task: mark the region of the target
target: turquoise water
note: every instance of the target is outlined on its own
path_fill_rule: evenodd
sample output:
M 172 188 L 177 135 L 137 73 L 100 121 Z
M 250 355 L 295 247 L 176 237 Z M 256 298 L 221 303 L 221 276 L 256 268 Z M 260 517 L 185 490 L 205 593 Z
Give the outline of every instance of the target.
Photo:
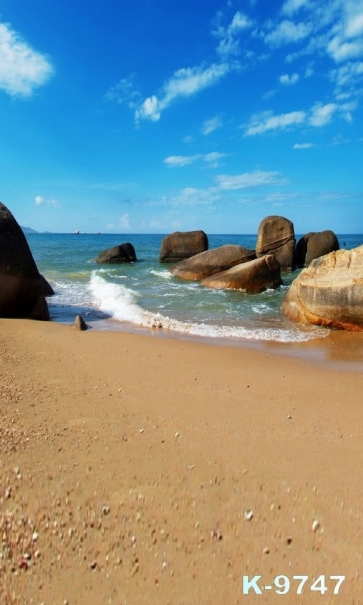
M 156 329 L 171 333 L 210 338 L 227 338 L 237 340 L 253 340 L 287 342 L 300 342 L 325 335 L 328 331 L 315 327 L 302 327 L 288 321 L 281 313 L 281 303 L 289 285 L 299 272 L 283 275 L 283 285 L 276 290 L 270 290 L 258 295 L 249 295 L 236 291 L 213 290 L 202 287 L 199 283 L 180 280 L 171 276 L 168 266 L 159 262 L 159 252 L 163 235 L 45 234 L 32 234 L 26 236 L 39 270 L 55 289 L 55 296 L 48 299 L 52 321 L 72 324 L 76 314 L 82 314 L 87 323 L 95 329 L 125 330 Z M 130 264 L 114 265 L 98 265 L 94 260 L 100 251 L 125 242 L 132 242 L 139 262 Z M 210 249 L 225 244 L 237 244 L 255 249 L 256 235 L 208 235 Z M 350 249 L 363 243 L 363 235 L 339 235 L 340 247 Z

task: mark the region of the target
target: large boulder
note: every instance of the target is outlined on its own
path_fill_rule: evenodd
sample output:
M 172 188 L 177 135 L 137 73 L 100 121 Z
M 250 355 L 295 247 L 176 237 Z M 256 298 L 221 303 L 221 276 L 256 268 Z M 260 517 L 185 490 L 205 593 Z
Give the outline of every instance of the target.
M 310 323 L 330 328 L 363 331 L 363 245 L 349 251 L 345 250 L 336 251 L 312 261 L 308 268 L 303 269 L 299 276 L 293 281 L 285 296 L 282 306 L 283 313 L 291 320 L 306 324 Z
M 208 238 L 204 231 L 198 230 L 199 231 L 179 232 L 175 232 L 165 237 L 162 241 L 160 251 L 160 262 L 169 263 L 175 263 L 191 257 L 204 251 L 208 250 Z
M 255 252 L 242 246 L 234 245 L 225 245 L 217 248 L 205 251 L 178 263 L 169 270 L 175 276 L 188 280 L 201 280 L 211 275 L 228 269 L 238 264 L 246 262 L 256 258 Z
M 259 225 L 256 247 L 256 256 L 260 257 L 266 254 L 273 254 L 280 264 L 282 271 L 291 271 L 294 267 L 295 243 L 294 227 L 292 221 L 280 216 L 267 216 Z
M 281 272 L 279 263 L 273 255 L 266 255 L 266 256 L 240 264 L 220 273 L 208 277 L 201 282 L 201 285 L 212 288 L 219 289 L 229 289 L 240 290 L 250 294 L 258 293 L 271 288 L 276 288 L 282 283 L 281 278 Z
M 100 264 L 106 263 L 111 264 L 115 264 L 135 262 L 137 260 L 135 251 L 134 246 L 130 243 L 124 243 L 103 251 L 96 257 L 96 262 Z
M 340 246 L 337 237 L 333 231 L 329 230 L 326 230 L 321 232 L 311 232 L 304 235 L 297 243 L 296 247 L 295 262 L 296 266 L 300 268 L 309 266 L 309 265 L 313 260 L 331 252 L 339 250 Z
M 0 316 L 10 318 L 29 318 L 41 320 L 50 320 L 48 307 L 45 296 L 52 291 L 51 287 L 38 270 L 24 234 L 14 217 L 4 204 L 0 203 Z

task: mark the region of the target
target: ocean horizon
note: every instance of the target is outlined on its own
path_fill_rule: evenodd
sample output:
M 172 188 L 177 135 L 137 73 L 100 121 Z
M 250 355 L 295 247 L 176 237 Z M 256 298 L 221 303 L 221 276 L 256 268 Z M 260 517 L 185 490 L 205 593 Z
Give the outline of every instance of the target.
M 303 326 L 292 322 L 285 318 L 281 311 L 281 304 L 285 294 L 291 283 L 302 269 L 282 274 L 283 284 L 278 289 L 252 295 L 238 291 L 214 290 L 201 286 L 198 282 L 186 281 L 173 277 L 169 271 L 170 265 L 158 262 L 161 243 L 166 234 L 132 234 L 44 233 L 32 232 L 25 235 L 39 270 L 53 287 L 55 295 L 47 299 L 52 321 L 72 325 L 76 315 L 80 314 L 93 329 L 119 331 L 144 331 L 157 330 L 171 335 L 215 340 L 220 339 L 235 343 L 266 341 L 299 343 L 326 336 L 329 330 L 313 326 Z M 95 260 L 100 251 L 129 241 L 136 250 L 137 262 L 117 265 L 97 264 Z M 255 249 L 257 234 L 208 234 L 209 249 L 228 244 L 236 244 Z M 363 234 L 336 234 L 341 248 L 351 249 L 363 243 Z M 302 236 L 296 234 L 296 242 Z

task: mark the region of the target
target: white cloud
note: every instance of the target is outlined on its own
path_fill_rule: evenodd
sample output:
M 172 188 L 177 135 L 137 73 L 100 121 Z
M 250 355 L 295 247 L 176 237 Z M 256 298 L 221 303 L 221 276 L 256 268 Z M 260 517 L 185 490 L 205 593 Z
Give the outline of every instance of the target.
M 285 44 L 298 42 L 306 38 L 311 33 L 311 27 L 310 23 L 301 22 L 297 24 L 290 20 L 284 20 L 276 26 L 271 32 L 265 35 L 264 39 L 267 44 L 273 47 L 277 47 Z
M 148 119 L 154 121 L 158 121 L 161 116 L 161 112 L 171 105 L 177 99 L 183 97 L 190 97 L 215 84 L 236 66 L 229 63 L 215 63 L 206 67 L 202 66 L 197 66 L 190 68 L 183 68 L 176 71 L 172 77 L 164 85 L 162 89 L 160 99 L 155 95 L 147 98 L 135 112 L 135 118 L 136 122 L 143 119 Z
M 334 103 L 331 103 L 323 105 L 319 103 L 312 108 L 310 113 L 309 122 L 312 126 L 319 127 L 323 126 L 327 124 L 331 121 L 332 117 L 338 106 Z
M 253 136 L 257 134 L 261 134 L 265 132 L 270 131 L 285 129 L 305 122 L 306 118 L 306 113 L 303 111 L 293 111 L 285 114 L 273 115 L 269 112 L 264 112 L 252 117 L 249 125 L 245 133 L 246 136 Z
M 131 109 L 136 109 L 140 102 L 141 96 L 139 92 L 135 88 L 134 82 L 135 78 L 134 73 L 128 77 L 120 80 L 117 84 L 109 89 L 105 95 L 105 99 L 110 101 L 114 101 L 120 104 L 125 104 Z
M 290 75 L 288 74 L 283 74 L 283 75 L 279 77 L 280 83 L 284 86 L 293 86 L 298 82 L 300 77 L 299 74 L 295 73 Z
M 227 154 L 218 152 L 213 152 L 206 154 L 203 156 L 203 160 L 207 163 L 212 164 L 216 166 L 221 159 L 227 156 Z
M 363 74 L 363 61 L 357 61 L 355 62 L 349 62 L 335 69 L 330 72 L 331 79 L 336 83 L 337 87 L 342 88 L 350 87 L 348 86 L 354 81 L 358 81 L 362 78 Z
M 252 117 L 245 131 L 245 136 L 252 136 L 270 131 L 283 130 L 291 127 L 308 124 L 313 127 L 321 127 L 330 123 L 334 115 L 338 114 L 349 123 L 353 121 L 352 112 L 357 109 L 358 104 L 355 100 L 351 100 L 344 103 L 331 103 L 323 104 L 319 102 L 310 108 L 308 112 L 302 111 L 295 111 L 283 114 L 274 115 L 270 112 L 263 112 Z M 298 146 L 294 146 L 294 148 L 303 148 Z
M 33 93 L 34 89 L 44 84 L 49 79 L 53 72 L 53 68 L 46 56 L 34 50 L 26 42 L 22 40 L 19 34 L 13 30 L 9 24 L 0 23 L 0 88 L 11 96 L 28 97 Z
M 282 13 L 291 16 L 301 8 L 308 7 L 310 3 L 309 0 L 286 0 L 281 10 Z
M 159 106 L 160 104 L 155 94 L 151 97 L 145 99 L 140 108 L 136 110 L 135 115 L 135 119 L 137 123 L 141 119 L 149 119 L 152 121 L 159 121 L 161 114 L 159 110 Z
M 43 197 L 39 195 L 36 195 L 34 199 L 37 206 L 44 206 L 44 205 L 48 206 L 52 206 L 54 207 L 58 205 L 58 201 L 54 198 L 49 199 L 47 200 Z
M 194 142 L 195 139 L 194 138 L 192 135 L 186 135 L 186 136 L 182 138 L 182 140 L 185 144 L 189 144 Z
M 299 75 L 298 73 L 294 73 L 290 75 L 288 74 L 284 74 L 279 77 L 279 80 L 282 85 L 287 86 L 295 85 L 298 81 L 299 79 Z
M 363 35 L 363 16 L 362 3 L 359 9 L 358 2 L 356 5 L 357 10 L 357 14 L 349 14 L 348 17 L 345 32 L 347 37 L 355 37 Z
M 363 56 L 363 40 L 359 40 L 347 41 L 344 36 L 338 35 L 333 38 L 329 43 L 327 48 L 329 53 L 337 63 L 338 63 Z
M 217 166 L 220 159 L 224 158 L 228 154 L 217 152 L 212 152 L 207 154 L 198 154 L 191 156 L 170 156 L 165 159 L 164 163 L 170 167 L 183 167 L 191 164 L 199 160 L 203 160 L 206 164 Z
M 356 110 L 358 108 L 358 104 L 357 101 L 351 101 L 349 102 L 343 103 L 339 106 L 339 110 L 342 116 L 347 122 L 352 123 L 353 121 L 353 117 L 352 112 Z
M 119 224 L 121 228 L 128 229 L 130 226 L 130 217 L 128 213 L 126 213 L 120 217 L 119 220 Z
M 220 188 L 224 190 L 235 190 L 248 188 L 267 185 L 280 184 L 284 183 L 284 180 L 278 172 L 259 171 L 255 171 L 250 173 L 245 173 L 233 176 L 227 175 L 220 175 L 216 178 Z
M 213 34 L 220 39 L 220 41 L 216 50 L 218 55 L 225 59 L 231 56 L 238 56 L 240 52 L 240 43 L 238 37 L 241 31 L 251 28 L 253 23 L 248 16 L 237 10 L 230 24 L 226 27 L 219 25 Z
M 200 157 L 199 153 L 198 155 L 188 156 L 170 156 L 165 159 L 164 158 L 164 163 L 169 166 L 172 167 L 183 167 L 191 164 L 198 160 Z
M 314 147 L 315 147 L 315 145 L 311 143 L 297 143 L 293 145 L 293 149 L 308 149 Z
M 211 189 L 207 190 L 194 188 L 192 187 L 187 187 L 182 190 L 179 195 L 174 197 L 169 200 L 165 200 L 165 205 L 175 207 L 180 207 L 191 206 L 195 207 L 200 206 L 210 206 L 219 199 L 219 194 L 215 190 Z
M 221 118 L 218 116 L 216 116 L 212 118 L 204 121 L 203 125 L 201 130 L 203 135 L 207 135 L 222 127 L 223 124 Z

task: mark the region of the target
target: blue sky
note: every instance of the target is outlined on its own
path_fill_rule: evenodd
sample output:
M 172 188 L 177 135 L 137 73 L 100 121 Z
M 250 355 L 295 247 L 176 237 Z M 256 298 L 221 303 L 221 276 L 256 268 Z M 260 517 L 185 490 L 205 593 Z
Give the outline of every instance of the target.
M 166 233 L 177 230 L 203 229 L 208 233 L 256 233 L 262 218 L 273 213 L 293 220 L 296 233 L 330 228 L 339 233 L 363 233 L 363 112 L 363 0 L 173 0 L 61 0 L 0 0 L 0 197 L 22 225 L 55 232 Z

